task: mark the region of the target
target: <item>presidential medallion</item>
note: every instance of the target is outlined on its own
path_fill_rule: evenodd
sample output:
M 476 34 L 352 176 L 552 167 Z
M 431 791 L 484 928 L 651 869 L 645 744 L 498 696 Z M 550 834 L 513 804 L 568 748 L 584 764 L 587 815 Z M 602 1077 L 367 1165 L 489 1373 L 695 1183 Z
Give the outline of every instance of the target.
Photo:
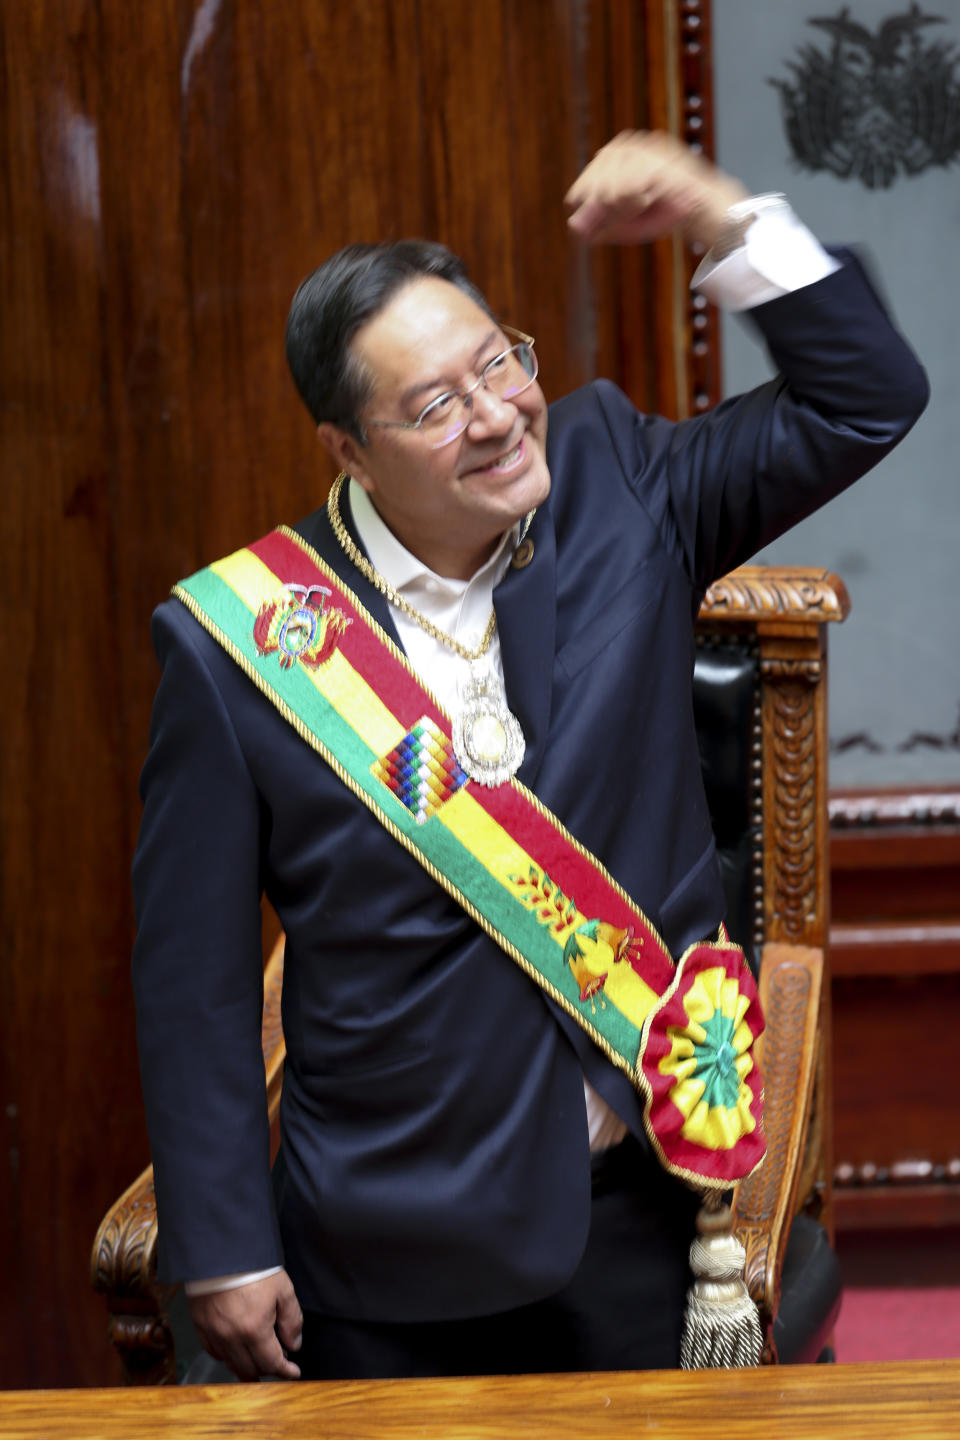
M 463 771 L 479 784 L 492 788 L 504 783 L 515 775 L 524 758 L 525 742 L 519 723 L 508 707 L 498 679 L 488 673 L 479 675 L 471 673 L 461 690 L 459 709 L 452 720 L 452 738 L 455 756 Z

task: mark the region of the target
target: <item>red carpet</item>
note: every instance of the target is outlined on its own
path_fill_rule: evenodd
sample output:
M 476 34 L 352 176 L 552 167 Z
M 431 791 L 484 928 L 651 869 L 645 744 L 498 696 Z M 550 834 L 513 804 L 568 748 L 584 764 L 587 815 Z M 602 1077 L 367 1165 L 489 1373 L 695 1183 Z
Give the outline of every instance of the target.
M 944 1229 L 910 1232 L 870 1232 L 838 1235 L 837 1248 L 844 1278 L 844 1299 L 835 1339 L 837 1362 L 960 1358 L 960 1229 Z

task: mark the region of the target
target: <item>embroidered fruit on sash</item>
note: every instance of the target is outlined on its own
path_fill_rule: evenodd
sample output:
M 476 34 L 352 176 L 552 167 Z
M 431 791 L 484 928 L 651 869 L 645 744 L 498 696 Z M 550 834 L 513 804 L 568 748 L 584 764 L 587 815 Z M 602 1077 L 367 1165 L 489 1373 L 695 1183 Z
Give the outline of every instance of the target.
M 565 945 L 564 956 L 580 988 L 580 1001 L 586 1001 L 602 989 L 607 979 L 610 966 L 628 960 L 635 942 L 633 928 L 618 928 L 600 919 L 591 919 L 582 924 L 570 934 Z

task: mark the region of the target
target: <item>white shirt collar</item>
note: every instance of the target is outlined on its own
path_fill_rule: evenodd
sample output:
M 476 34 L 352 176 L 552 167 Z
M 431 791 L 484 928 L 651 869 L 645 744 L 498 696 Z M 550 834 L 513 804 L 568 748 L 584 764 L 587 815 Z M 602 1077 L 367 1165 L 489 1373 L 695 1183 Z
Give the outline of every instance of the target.
M 413 588 L 422 589 L 426 581 L 432 581 L 435 591 L 445 590 L 451 594 L 461 594 L 479 578 L 487 579 L 493 588 L 506 572 L 519 529 L 519 523 L 505 533 L 493 554 L 468 581 L 438 575 L 404 547 L 383 520 L 364 489 L 350 477 L 348 495 L 351 512 L 359 538 L 372 565 L 398 593 Z

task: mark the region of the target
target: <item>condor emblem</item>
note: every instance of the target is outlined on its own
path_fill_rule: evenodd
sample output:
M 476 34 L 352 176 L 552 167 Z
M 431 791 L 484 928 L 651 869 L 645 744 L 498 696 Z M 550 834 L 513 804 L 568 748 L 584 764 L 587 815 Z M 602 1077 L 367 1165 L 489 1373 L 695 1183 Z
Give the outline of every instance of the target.
M 770 78 L 768 82 L 780 92 L 784 128 L 792 153 L 802 169 L 828 172 L 842 180 L 857 179 L 869 189 L 888 189 L 899 175 L 914 176 L 934 166 L 945 167 L 960 157 L 960 88 L 954 44 L 924 42 L 924 27 L 944 24 L 944 16 L 924 14 L 915 2 L 907 12 L 887 17 L 873 31 L 853 18 L 847 5 L 834 17 L 811 18 L 807 24 L 827 32 L 832 39 L 828 51 L 811 44 L 800 46 L 794 59 L 785 62 L 791 78 Z

